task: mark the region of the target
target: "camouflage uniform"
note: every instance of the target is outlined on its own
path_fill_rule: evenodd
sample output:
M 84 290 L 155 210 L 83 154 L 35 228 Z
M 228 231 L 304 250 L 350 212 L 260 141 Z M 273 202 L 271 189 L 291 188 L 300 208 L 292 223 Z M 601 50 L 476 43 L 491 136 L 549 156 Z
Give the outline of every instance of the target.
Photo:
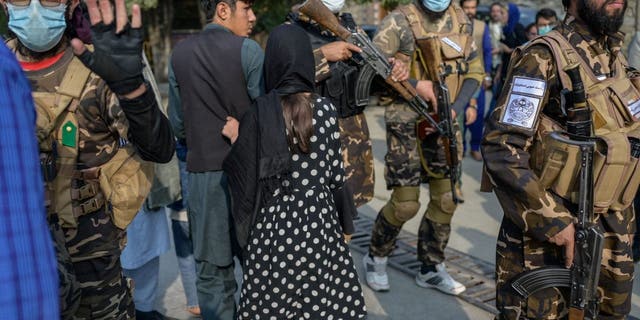
M 390 201 L 381 209 L 373 229 L 370 250 L 371 256 L 386 257 L 393 251 L 395 239 L 403 224 L 417 214 L 420 207 L 419 198 L 419 185 L 425 180 L 429 183 L 430 193 L 429 203 L 419 229 L 418 258 L 425 265 L 435 265 L 444 261 L 444 249 L 448 241 L 451 229 L 450 224 L 456 205 L 452 200 L 451 189 L 442 139 L 437 134 L 431 134 L 422 142 L 422 161 L 420 157 L 416 135 L 416 123 L 420 117 L 403 101 L 397 100 L 386 108 L 385 115 L 388 151 L 385 157 L 385 177 L 388 189 L 393 189 Z M 387 56 L 397 58 L 411 66 L 412 76 L 419 80 L 428 80 L 424 67 L 422 56 L 417 49 L 417 40 L 407 16 L 403 11 L 407 8 L 419 13 L 419 18 L 423 34 L 434 35 L 459 32 L 471 36 L 471 25 L 467 17 L 457 4 L 453 4 L 438 18 L 427 15 L 416 1 L 408 6 L 398 8 L 384 19 L 374 40 L 375 45 Z M 480 83 L 484 74 L 474 41 L 470 41 L 460 49 L 466 54 L 462 58 L 468 65 L 468 72 L 462 75 L 459 83 L 467 79 L 473 79 Z M 459 160 L 462 155 L 462 141 L 459 125 L 454 120 L 454 129 L 458 138 Z M 455 101 L 459 87 L 448 86 L 451 91 L 451 104 Z M 454 19 L 458 20 L 461 30 L 454 30 Z M 424 162 L 428 173 L 424 171 L 420 161 Z
M 55 212 L 55 200 L 51 189 L 47 189 L 49 201 L 48 208 L 50 225 L 56 244 L 61 283 L 60 289 L 62 313 L 63 318 L 86 319 L 125 319 L 134 318 L 134 308 L 130 289 L 122 273 L 120 262 L 120 254 L 125 242 L 125 231 L 114 224 L 110 206 L 105 205 L 104 196 L 101 191 L 87 199 L 82 196 L 73 202 L 75 219 L 64 218 Z M 79 172 L 72 182 L 73 192 L 82 190 L 92 184 L 98 185 L 97 174 L 93 176 L 90 169 L 101 165 L 109 161 L 124 142 L 123 137 L 127 137 L 128 121 L 119 105 L 117 97 L 97 75 L 91 73 L 79 99 L 76 110 L 78 143 L 78 169 L 89 169 L 84 173 Z M 34 99 L 38 108 L 48 108 L 52 102 L 41 95 L 56 92 L 74 56 L 69 47 L 60 60 L 50 67 L 44 70 L 26 72 L 34 92 Z M 37 123 L 39 130 L 45 122 L 39 111 Z M 41 139 L 41 153 L 49 152 L 45 142 Z
M 72 319 L 80 304 L 81 294 L 80 288 L 75 276 L 72 260 L 66 247 L 65 237 L 56 215 L 49 215 L 48 224 L 53 240 L 57 263 L 57 268 L 59 279 L 59 286 L 60 308 L 61 312 L 60 319 Z
M 339 118 L 339 124 L 343 158 L 344 162 L 346 182 L 353 193 L 355 206 L 359 207 L 367 203 L 373 198 L 374 188 L 374 174 L 372 148 L 368 126 L 364 113 L 360 112 L 354 115 Z M 340 40 L 332 33 L 323 29 L 314 21 L 299 13 L 293 13 L 288 16 L 289 21 L 297 24 L 305 29 L 310 36 L 314 50 L 314 55 L 316 66 L 316 82 L 317 86 L 323 86 L 325 81 L 332 76 L 331 64 L 323 55 L 319 47 L 325 44 Z M 333 104 L 337 103 L 332 99 Z
M 547 116 L 563 128 L 567 118 L 563 113 L 560 100 L 562 85 L 559 78 L 560 72 L 549 46 L 534 44 L 524 48 L 520 59 L 512 60 L 505 88 L 498 101 L 498 106 L 489 119 L 482 146 L 482 150 L 486 165 L 486 174 L 482 184 L 490 182 L 504 212 L 497 243 L 496 267 L 498 319 L 559 319 L 567 316 L 568 292 L 554 288 L 541 290 L 524 301 L 510 288 L 510 280 L 522 272 L 549 265 L 564 265 L 563 254 L 564 249 L 547 241 L 574 221 L 570 211 L 576 211 L 576 205 L 541 187 L 539 176 L 531 170 L 538 166 L 534 161 L 535 151 L 541 144 L 538 138 L 542 133 L 541 118 Z M 622 210 L 606 209 L 595 217 L 604 235 L 604 247 L 599 286 L 601 299 L 599 319 L 623 319 L 629 313 L 633 273 L 633 263 L 631 257 L 631 237 L 634 228 L 632 207 Z M 613 76 L 614 72 L 625 72 L 613 68 L 627 63 L 619 52 L 621 47 L 621 38 L 611 36 L 595 38 L 586 26 L 569 15 L 557 31 L 575 48 L 577 53 L 591 68 L 600 81 Z M 512 110 L 510 96 L 514 94 L 513 84 L 516 77 L 542 85 L 543 90 L 537 92 L 539 103 L 533 103 L 527 112 L 532 112 L 528 125 L 513 125 L 512 120 L 504 115 Z M 594 119 L 595 129 L 601 125 Z M 615 59 L 617 54 L 621 59 Z

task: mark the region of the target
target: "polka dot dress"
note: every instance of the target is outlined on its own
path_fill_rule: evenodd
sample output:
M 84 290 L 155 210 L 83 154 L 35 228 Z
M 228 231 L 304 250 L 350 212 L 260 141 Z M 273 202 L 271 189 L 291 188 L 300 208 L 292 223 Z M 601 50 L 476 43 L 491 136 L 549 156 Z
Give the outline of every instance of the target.
M 325 98 L 318 98 L 313 105 L 314 116 L 313 121 L 315 133 L 311 139 L 311 150 L 309 154 L 292 154 L 292 169 L 289 179 L 282 182 L 289 190 L 287 195 L 277 188 L 272 199 L 260 212 L 250 238 L 246 256 L 238 319 L 361 319 L 366 317 L 364 299 L 350 252 L 344 241 L 340 224 L 333 200 L 331 190 L 342 186 L 344 171 L 342 165 L 336 109 Z

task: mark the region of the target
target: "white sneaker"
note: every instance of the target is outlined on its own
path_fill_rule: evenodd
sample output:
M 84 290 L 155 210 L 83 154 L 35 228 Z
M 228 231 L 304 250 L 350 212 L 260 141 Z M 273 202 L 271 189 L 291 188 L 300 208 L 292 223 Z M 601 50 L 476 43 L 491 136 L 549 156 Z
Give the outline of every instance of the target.
M 421 287 L 428 288 L 435 288 L 447 294 L 454 295 L 458 295 L 466 290 L 466 287 L 462 284 L 458 282 L 451 277 L 446 270 L 444 263 L 436 264 L 436 272 L 429 272 L 425 274 L 418 273 L 415 280 L 417 285 Z
M 386 270 L 388 258 L 386 257 L 373 257 L 373 260 L 370 255 L 366 254 L 363 258 L 363 262 L 366 274 L 366 281 L 369 287 L 375 291 L 388 291 L 390 288 L 388 277 Z

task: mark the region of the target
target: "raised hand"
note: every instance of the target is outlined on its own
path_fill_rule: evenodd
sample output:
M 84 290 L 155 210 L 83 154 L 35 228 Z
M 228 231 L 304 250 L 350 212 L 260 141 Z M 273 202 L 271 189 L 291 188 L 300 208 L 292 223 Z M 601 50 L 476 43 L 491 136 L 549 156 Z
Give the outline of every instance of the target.
M 125 0 L 115 0 L 115 20 L 113 8 L 109 0 L 90 0 L 86 0 L 91 24 L 91 31 L 94 48 L 93 52 L 88 49 L 80 39 L 72 39 L 72 45 L 74 52 L 85 65 L 104 80 L 113 92 L 127 98 L 133 98 L 142 94 L 146 89 L 142 72 L 143 67 L 142 54 L 143 35 L 141 14 L 139 5 L 134 5 L 132 9 L 132 20 L 129 24 Z

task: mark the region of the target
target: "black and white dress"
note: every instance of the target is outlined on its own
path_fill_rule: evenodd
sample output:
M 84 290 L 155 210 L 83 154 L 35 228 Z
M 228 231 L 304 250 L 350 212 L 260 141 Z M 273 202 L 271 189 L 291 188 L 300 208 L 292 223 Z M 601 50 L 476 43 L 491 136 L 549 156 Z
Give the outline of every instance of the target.
M 271 199 L 258 215 L 247 246 L 239 311 L 239 319 L 361 319 L 367 316 L 361 288 L 351 255 L 343 236 L 331 190 L 342 186 L 344 177 L 336 110 L 326 98 L 317 98 L 313 105 L 314 134 L 311 139 L 310 154 L 292 154 L 290 177 L 281 183 L 287 188 L 277 188 Z

